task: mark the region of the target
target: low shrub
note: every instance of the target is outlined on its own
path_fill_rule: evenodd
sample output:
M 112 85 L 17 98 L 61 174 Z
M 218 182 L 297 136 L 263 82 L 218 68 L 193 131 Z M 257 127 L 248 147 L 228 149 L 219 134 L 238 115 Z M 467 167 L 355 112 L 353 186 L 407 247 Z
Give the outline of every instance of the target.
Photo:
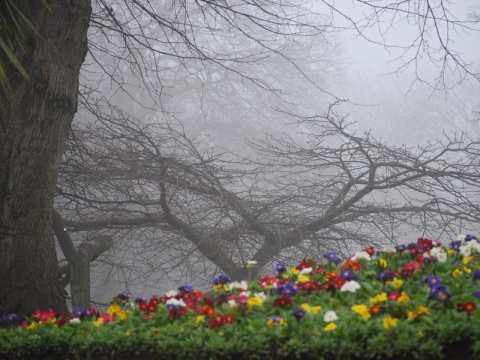
M 67 316 L 51 311 L 38 311 L 20 323 L 16 314 L 3 314 L 0 322 L 5 326 L 0 331 L 0 359 L 33 358 L 60 359 L 330 359 L 480 359 L 480 313 L 477 307 L 480 300 L 480 243 L 475 236 L 468 235 L 451 242 L 447 248 L 422 237 L 414 243 L 376 252 L 370 247 L 343 261 L 333 252 L 326 253 L 322 261 L 307 258 L 292 268 L 277 263 L 274 275 L 268 275 L 251 282 L 232 282 L 225 274 L 215 278 L 212 291 L 203 292 L 186 285 L 159 297 L 155 296 L 149 299 L 134 298 L 128 293 L 123 293 L 114 298 L 106 313 L 100 314 L 92 309 L 76 309 Z M 256 265 L 249 262 L 247 269 Z

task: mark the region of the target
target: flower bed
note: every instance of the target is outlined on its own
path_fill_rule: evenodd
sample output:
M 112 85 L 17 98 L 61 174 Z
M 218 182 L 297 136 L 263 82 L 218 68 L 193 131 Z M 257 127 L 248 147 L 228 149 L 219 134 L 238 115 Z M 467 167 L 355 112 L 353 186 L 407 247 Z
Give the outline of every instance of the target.
M 186 285 L 159 297 L 134 299 L 129 293 L 118 294 L 105 314 L 100 314 L 92 309 L 76 309 L 67 316 L 51 311 L 37 311 L 29 318 L 21 322 L 15 314 L 4 314 L 0 320 L 4 326 L 0 331 L 0 358 L 93 359 L 282 359 L 286 358 L 317 359 L 480 359 L 480 312 L 477 308 L 480 300 L 480 243 L 476 237 L 468 235 L 460 237 L 445 248 L 427 239 L 420 239 L 415 243 L 377 252 L 370 247 L 343 262 L 334 252 L 328 252 L 322 260 L 308 259 L 291 268 L 278 263 L 274 273 L 251 282 L 232 282 L 225 274 L 216 278 L 212 290 L 205 293 Z

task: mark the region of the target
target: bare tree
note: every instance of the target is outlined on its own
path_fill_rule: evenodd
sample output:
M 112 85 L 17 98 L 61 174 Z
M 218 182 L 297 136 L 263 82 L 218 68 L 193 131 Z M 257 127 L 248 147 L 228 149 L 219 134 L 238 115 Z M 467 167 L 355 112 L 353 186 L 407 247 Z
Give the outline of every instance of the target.
M 142 124 L 117 109 L 94 109 L 98 117 L 97 125 L 74 128 L 58 184 L 58 203 L 65 218 L 68 231 L 75 233 L 129 232 L 141 245 L 125 242 L 125 253 L 132 247 L 129 257 L 141 259 L 142 255 L 135 252 L 139 245 L 154 253 L 167 251 L 172 258 L 169 263 L 155 262 L 156 254 L 149 257 L 151 271 L 184 271 L 183 277 L 201 284 L 217 271 L 221 271 L 236 279 L 247 278 L 246 260 L 255 260 L 258 264 L 255 274 L 274 261 L 292 261 L 302 256 L 321 256 L 326 250 L 334 250 L 346 258 L 353 251 L 369 245 L 396 244 L 397 237 L 410 230 L 428 236 L 452 235 L 479 221 L 480 207 L 470 196 L 478 192 L 480 143 L 462 135 L 416 148 L 390 147 L 367 134 L 350 133 L 348 121 L 331 109 L 323 116 L 297 118 L 296 127 L 305 134 L 304 141 L 298 142 L 287 136 L 253 142 L 259 156 L 255 159 L 243 159 L 232 154 L 216 154 L 197 151 L 197 143 L 200 139 L 189 140 L 184 134 L 182 128 L 168 123 Z

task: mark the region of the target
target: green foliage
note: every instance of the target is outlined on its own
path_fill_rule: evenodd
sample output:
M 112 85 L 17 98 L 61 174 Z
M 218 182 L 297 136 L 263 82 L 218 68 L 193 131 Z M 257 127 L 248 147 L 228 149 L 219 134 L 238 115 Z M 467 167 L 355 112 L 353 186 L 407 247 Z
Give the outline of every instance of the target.
M 466 359 L 478 358 L 480 354 L 480 317 L 478 292 L 480 288 L 480 244 L 475 238 L 458 251 L 423 246 L 412 244 L 409 249 L 398 249 L 395 253 L 381 252 L 371 261 L 354 262 L 350 260 L 338 265 L 322 264 L 314 269 L 302 263 L 285 274 L 271 277 L 277 285 L 267 284 L 265 277 L 250 283 L 216 284 L 211 292 L 204 293 L 192 289 L 184 290 L 158 298 L 133 302 L 125 292 L 115 299 L 106 314 L 93 316 L 83 309 L 74 311 L 81 317 L 69 320 L 51 312 L 37 312 L 19 326 L 11 326 L 0 330 L 0 356 L 29 357 L 45 354 L 76 354 L 76 358 L 112 358 L 154 355 L 167 359 L 446 359 L 455 354 Z M 292 286 L 294 293 L 290 295 L 291 305 L 278 302 Z M 346 280 L 348 267 L 355 268 L 355 279 Z M 438 291 L 440 285 L 449 294 L 444 298 Z M 357 281 L 360 287 L 350 287 L 347 281 Z M 388 277 L 382 280 L 381 274 L 386 272 Z M 299 272 L 307 266 L 307 271 Z

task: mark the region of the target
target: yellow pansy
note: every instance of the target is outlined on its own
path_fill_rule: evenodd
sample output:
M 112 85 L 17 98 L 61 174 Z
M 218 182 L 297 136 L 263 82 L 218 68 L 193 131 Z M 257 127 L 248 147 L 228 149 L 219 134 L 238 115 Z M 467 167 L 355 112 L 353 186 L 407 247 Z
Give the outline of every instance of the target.
M 324 329 L 326 331 L 332 331 L 338 329 L 337 325 L 333 322 L 331 322 L 327 324 Z
M 288 325 L 284 319 L 280 317 L 275 317 L 273 318 L 268 320 L 266 325 L 269 326 L 288 326 Z
M 370 303 L 370 306 L 377 305 L 375 304 L 381 303 L 387 301 L 387 293 L 385 292 L 382 293 L 374 297 L 369 299 Z
M 418 313 L 414 311 L 410 311 L 409 313 L 408 311 L 407 320 L 415 319 L 418 315 Z
M 294 275 L 299 273 L 301 271 L 299 270 L 294 267 L 292 267 L 291 269 L 290 267 L 289 273 L 290 275 Z
M 108 308 L 107 313 L 113 316 L 117 316 L 122 320 L 126 320 L 127 314 L 130 312 L 124 310 L 117 304 L 113 304 Z
M 391 327 L 395 327 L 398 325 L 399 321 L 399 319 L 397 318 L 392 318 L 389 314 L 383 321 L 383 326 L 385 330 L 387 330 Z
M 302 309 L 306 312 L 308 313 L 312 312 L 313 313 L 317 313 L 321 311 L 322 309 L 322 307 L 320 306 L 315 306 L 311 307 L 309 304 L 305 303 L 306 304 L 301 304 L 300 307 Z
M 310 281 L 310 280 L 309 276 L 305 275 L 299 275 L 297 281 L 300 282 L 306 282 Z
M 431 314 L 428 309 L 429 308 L 420 305 L 420 306 L 417 307 L 417 310 L 416 310 L 419 315 L 431 315 Z
M 262 306 L 263 302 L 263 299 L 259 297 L 250 297 L 248 300 L 248 306 L 250 309 L 254 306 Z
M 36 328 L 36 324 L 32 322 L 31 324 L 27 326 L 27 330 L 35 330 Z
M 230 290 L 228 286 L 224 284 L 218 284 L 213 287 L 214 292 L 218 292 L 224 290 L 222 291 L 228 292 Z
M 471 256 L 467 257 L 465 257 L 462 259 L 462 263 L 465 265 L 466 265 L 475 258 Z
M 352 311 L 353 311 L 361 316 L 365 319 L 368 320 L 371 316 L 371 314 L 365 304 L 358 304 L 360 305 L 355 305 L 351 307 Z
M 382 267 L 386 268 L 387 266 L 387 261 L 384 259 L 379 259 L 379 263 Z
M 101 326 L 103 324 L 104 320 L 103 318 L 99 317 L 100 318 L 96 318 L 98 319 L 94 321 L 93 324 L 97 327 Z
M 472 270 L 470 268 L 464 267 L 463 271 L 464 271 L 469 274 L 473 273 L 472 272 Z
M 451 255 L 455 255 L 457 252 L 451 249 L 449 249 L 448 251 L 447 249 L 447 254 Z
M 393 278 L 395 279 L 387 284 L 389 284 L 395 287 L 396 288 L 400 288 L 403 284 L 403 280 L 397 278 Z
M 463 271 L 458 269 L 455 269 L 452 274 L 455 278 L 459 276 L 463 273 Z
M 422 306 L 418 306 L 416 310 L 417 311 L 410 311 L 407 316 L 407 320 L 409 320 L 414 319 L 420 315 L 431 315 L 431 314 L 427 307 Z
M 205 320 L 205 316 L 203 315 L 199 315 L 198 317 L 197 315 L 196 321 L 196 325 L 200 325 L 199 324 L 204 322 Z
M 400 303 L 407 303 L 409 302 L 409 298 L 407 294 L 405 293 L 407 292 L 401 292 L 401 296 L 396 300 Z

